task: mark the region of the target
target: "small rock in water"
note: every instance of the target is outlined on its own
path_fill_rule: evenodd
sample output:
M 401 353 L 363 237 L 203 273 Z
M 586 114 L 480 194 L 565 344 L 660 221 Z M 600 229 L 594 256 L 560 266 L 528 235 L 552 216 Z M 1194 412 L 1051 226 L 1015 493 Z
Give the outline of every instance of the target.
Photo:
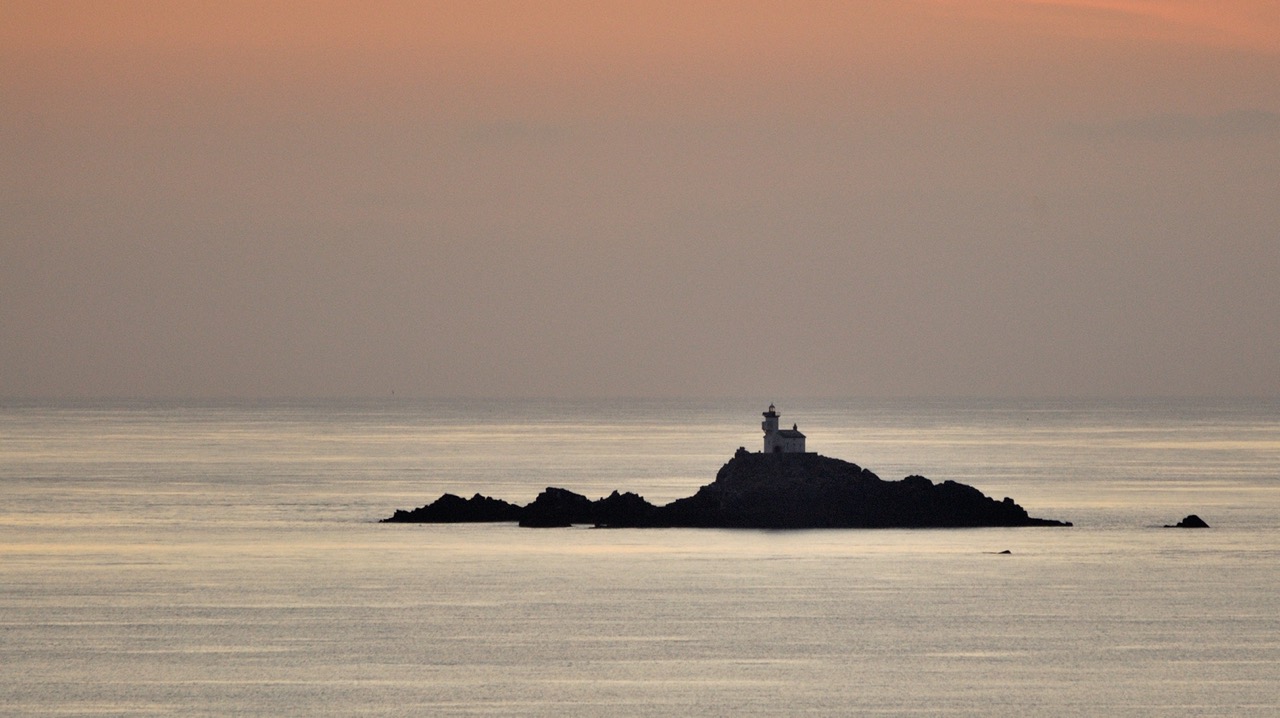
M 1175 525 L 1165 525 L 1164 528 L 1209 528 L 1209 525 L 1197 515 L 1193 514 L 1188 516 Z

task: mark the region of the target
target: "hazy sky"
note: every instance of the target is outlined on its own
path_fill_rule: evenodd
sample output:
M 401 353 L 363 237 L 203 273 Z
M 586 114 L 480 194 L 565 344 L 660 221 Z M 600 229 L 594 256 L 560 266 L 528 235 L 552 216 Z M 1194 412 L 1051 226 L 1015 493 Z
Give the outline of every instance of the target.
M 0 396 L 743 396 L 986 395 L 1013 396 L 1280 395 L 1280 4 L 1272 0 L 892 0 L 837 2 L 484 2 L 219 2 L 5 0 L 0 18 Z

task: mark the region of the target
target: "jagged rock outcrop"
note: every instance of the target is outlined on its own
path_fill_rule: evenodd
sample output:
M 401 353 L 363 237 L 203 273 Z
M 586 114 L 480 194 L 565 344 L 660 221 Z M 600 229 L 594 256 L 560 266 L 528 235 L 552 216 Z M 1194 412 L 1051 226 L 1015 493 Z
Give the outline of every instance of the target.
M 468 500 L 452 494 L 445 494 L 431 504 L 409 511 L 399 510 L 382 522 L 425 523 L 454 523 L 519 521 L 526 509 L 515 504 L 477 494 Z
M 702 488 L 693 496 L 661 508 L 668 525 L 761 528 L 901 528 L 1065 525 L 1060 522 L 1034 518 L 1010 499 L 995 501 L 972 487 L 950 481 L 937 484 L 922 476 L 911 476 L 896 482 L 884 481 L 870 471 L 848 462 L 815 454 L 756 454 L 740 452 L 718 472 L 715 482 Z
M 548 487 L 532 503 L 528 505 L 519 520 L 521 526 L 534 527 L 561 527 L 575 524 L 586 524 L 595 523 L 594 502 L 582 495 L 560 488 Z
M 447 493 L 434 503 L 411 511 L 398 511 L 385 522 L 517 521 L 527 527 L 561 527 L 579 523 L 612 528 L 639 527 L 768 528 L 779 529 L 839 528 L 917 528 L 1019 526 L 1071 526 L 1069 522 L 1034 518 L 1009 498 L 996 502 L 973 487 L 949 481 L 938 484 L 918 475 L 892 483 L 855 464 L 815 454 L 754 454 L 741 450 L 717 472 L 716 480 L 689 497 L 656 507 L 634 493 L 614 493 L 597 501 L 561 488 L 548 488 L 525 508 L 478 495 L 466 501 Z
M 576 524 L 587 524 L 604 527 L 609 526 L 647 526 L 659 509 L 634 493 L 620 493 L 616 490 L 609 496 L 593 502 L 586 497 L 560 488 L 548 487 L 527 507 L 519 520 L 521 527 L 561 527 Z
M 1187 516 L 1175 525 L 1165 525 L 1164 528 L 1209 528 L 1209 525 L 1197 515 L 1193 514 Z

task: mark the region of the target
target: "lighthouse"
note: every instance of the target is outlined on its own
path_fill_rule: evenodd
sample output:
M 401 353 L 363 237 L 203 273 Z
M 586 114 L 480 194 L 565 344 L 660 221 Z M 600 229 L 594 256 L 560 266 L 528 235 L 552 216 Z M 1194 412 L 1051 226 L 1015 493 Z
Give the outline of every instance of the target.
M 770 404 L 767 411 L 763 413 L 762 429 L 764 433 L 764 453 L 805 453 L 805 435 L 798 431 L 798 427 L 794 423 L 792 429 L 778 429 L 779 416 L 774 405 Z

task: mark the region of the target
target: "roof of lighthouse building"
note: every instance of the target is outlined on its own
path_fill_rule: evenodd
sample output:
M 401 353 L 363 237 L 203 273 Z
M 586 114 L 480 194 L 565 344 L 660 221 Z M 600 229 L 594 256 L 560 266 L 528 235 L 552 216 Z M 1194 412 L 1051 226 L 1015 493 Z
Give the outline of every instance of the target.
M 805 435 L 799 431 L 797 425 L 794 423 L 792 429 L 783 429 L 778 431 L 777 433 L 780 437 L 789 438 L 805 438 Z

